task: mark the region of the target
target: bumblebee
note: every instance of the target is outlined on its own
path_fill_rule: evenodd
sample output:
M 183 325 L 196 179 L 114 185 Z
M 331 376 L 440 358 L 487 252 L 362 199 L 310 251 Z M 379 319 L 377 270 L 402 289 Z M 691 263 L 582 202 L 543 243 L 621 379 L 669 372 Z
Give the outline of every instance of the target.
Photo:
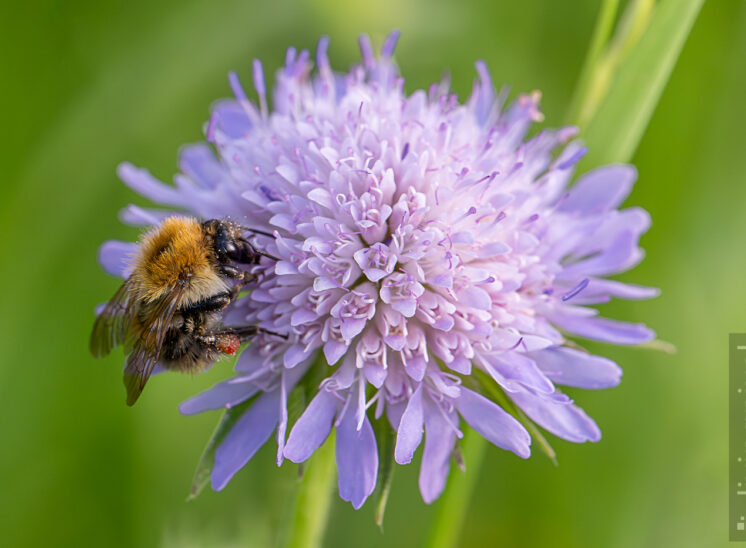
M 96 357 L 106 356 L 115 347 L 124 344 L 128 355 L 123 373 L 128 406 L 135 403 L 158 363 L 167 370 L 199 372 L 213 363 L 223 354 L 233 355 L 244 342 L 263 330 L 255 326 L 228 329 L 221 324 L 222 312 L 256 276 L 237 265 L 257 265 L 262 257 L 275 258 L 256 249 L 243 235 L 250 230 L 230 221 L 213 219 L 202 222 L 189 217 L 169 217 L 142 237 L 132 264 L 132 273 L 102 310 L 95 322 L 90 343 L 91 352 Z

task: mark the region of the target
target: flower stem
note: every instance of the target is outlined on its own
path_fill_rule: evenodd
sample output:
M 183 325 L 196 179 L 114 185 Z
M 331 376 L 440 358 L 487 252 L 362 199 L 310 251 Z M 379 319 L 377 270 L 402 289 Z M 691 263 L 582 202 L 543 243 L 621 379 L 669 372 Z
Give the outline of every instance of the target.
M 444 493 L 437 502 L 435 518 L 427 544 L 428 548 L 454 548 L 458 542 L 473 490 L 477 480 L 488 442 L 480 434 L 468 428 L 464 434 L 463 451 L 464 464 L 469 469 L 464 471 L 453 471 L 449 479 Z
M 330 508 L 335 476 L 335 454 L 334 433 L 332 433 L 323 445 L 316 451 L 306 467 L 297 495 L 290 524 L 289 536 L 285 545 L 288 548 L 316 548 L 321 547 Z

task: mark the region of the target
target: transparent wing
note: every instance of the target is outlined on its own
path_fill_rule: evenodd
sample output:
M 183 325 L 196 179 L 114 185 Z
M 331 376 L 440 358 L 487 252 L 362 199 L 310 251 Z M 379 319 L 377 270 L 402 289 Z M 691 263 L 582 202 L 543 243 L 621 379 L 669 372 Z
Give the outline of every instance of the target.
M 140 337 L 134 341 L 132 351 L 128 357 L 124 371 L 124 382 L 127 394 L 127 404 L 131 406 L 136 402 L 142 392 L 158 361 L 167 333 L 172 324 L 173 318 L 181 303 L 185 288 L 185 284 L 179 284 L 155 304 L 155 308 L 149 316 L 151 321 L 142 332 Z
M 90 342 L 90 352 L 97 358 L 105 356 L 110 353 L 112 349 L 124 343 L 128 333 L 130 321 L 133 311 L 131 292 L 131 283 L 128 278 L 120 287 L 98 316 L 94 324 Z

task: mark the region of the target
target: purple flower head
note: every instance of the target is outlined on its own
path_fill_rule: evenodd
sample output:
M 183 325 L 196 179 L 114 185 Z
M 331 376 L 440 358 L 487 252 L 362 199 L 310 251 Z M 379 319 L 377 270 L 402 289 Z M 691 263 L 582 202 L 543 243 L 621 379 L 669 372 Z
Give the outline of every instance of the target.
M 289 49 L 285 66 L 277 74 L 270 110 L 261 63 L 254 62 L 253 79 L 260 106 L 249 101 L 235 73 L 229 77 L 236 99 L 217 102 L 207 127 L 207 142 L 182 149 L 175 187 L 158 182 L 147 172 L 124 163 L 118 173 L 130 187 L 159 204 L 205 218 L 230 217 L 274 236 L 256 235 L 254 245 L 279 260 L 263 260 L 261 282 L 223 317 L 228 325 L 254 324 L 289 336 L 287 341 L 263 334 L 238 358 L 235 377 L 182 404 L 181 411 L 188 414 L 234 406 L 254 398 L 216 450 L 212 486 L 220 490 L 274 433 L 278 443 L 277 461 L 304 462 L 336 429 L 336 455 L 340 496 L 359 508 L 376 486 L 379 456 L 372 422 L 388 420 L 395 433 L 395 461 L 406 465 L 423 444 L 419 486 L 425 502 L 432 502 L 443 491 L 457 438 L 462 438 L 462 420 L 497 446 L 527 459 L 532 438 L 512 410 L 498 405 L 489 395 L 498 392 L 544 429 L 571 442 L 597 441 L 601 434 L 594 421 L 557 388 L 557 384 L 592 389 L 616 386 L 622 373 L 615 363 L 579 350 L 568 336 L 628 345 L 650 341 L 655 334 L 645 326 L 606 319 L 590 306 L 615 298 L 640 299 L 655 296 L 657 291 L 605 279 L 637 265 L 643 255 L 637 242 L 651 222 L 641 208 L 618 209 L 637 178 L 632 166 L 612 165 L 589 172 L 568 188 L 575 166 L 585 151 L 574 139 L 575 128 L 544 130 L 527 139 L 530 124 L 541 120 L 537 93 L 522 95 L 507 107 L 494 89 L 484 63 L 477 63 L 477 77 L 470 98 L 462 105 L 444 82 L 407 96 L 392 57 L 396 32 L 376 57 L 367 37 L 361 37 L 362 64 L 341 75 L 332 71 L 326 53 L 328 39 L 319 41 L 315 72 L 309 52 Z M 122 274 L 131 245 L 111 242 L 102 248 L 102 261 L 109 270 Z M 289 425 L 288 398 L 300 386 L 310 386 L 309 402 L 300 416 Z M 126 222 L 155 224 L 166 214 L 132 207 L 123 212 Z

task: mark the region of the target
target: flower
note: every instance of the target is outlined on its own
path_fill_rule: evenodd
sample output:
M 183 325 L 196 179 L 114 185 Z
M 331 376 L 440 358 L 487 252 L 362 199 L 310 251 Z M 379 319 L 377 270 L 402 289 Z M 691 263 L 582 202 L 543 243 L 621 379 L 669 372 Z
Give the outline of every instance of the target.
M 613 298 L 640 299 L 655 296 L 656 290 L 605 279 L 633 267 L 643 256 L 637 241 L 651 224 L 642 208 L 619 209 L 637 176 L 632 166 L 612 165 L 589 172 L 568 188 L 576 164 L 585 152 L 572 127 L 527 134 L 532 123 L 540 121 L 539 94 L 522 95 L 504 109 L 505 94 L 496 95 L 484 62 L 476 63 L 478 78 L 466 103 L 461 105 L 445 81 L 407 95 L 391 57 L 398 35 L 389 35 L 377 58 L 367 37 L 361 37 L 362 63 L 343 75 L 332 72 L 327 56 L 328 39 L 319 41 L 314 75 L 308 51 L 288 50 L 285 66 L 278 73 L 270 112 L 261 64 L 255 60 L 253 76 L 259 107 L 250 102 L 234 73 L 229 76 L 236 99 L 217 102 L 206 129 L 207 142 L 183 148 L 175 187 L 158 182 L 148 172 L 123 163 L 118 173 L 127 185 L 153 201 L 205 219 L 230 217 L 273 236 L 256 235 L 256 246 L 278 259 L 259 264 L 260 282 L 231 308 L 224 319 L 228 325 L 253 324 L 290 336 L 287 341 L 263 334 L 239 356 L 234 377 L 182 404 L 183 414 L 233 407 L 252 399 L 216 451 L 211 485 L 220 490 L 276 431 L 278 461 L 305 462 L 335 428 L 339 494 L 359 509 L 376 486 L 379 456 L 372 421 L 388 420 L 396 434 L 394 459 L 407 465 L 425 437 L 418 485 L 427 504 L 443 491 L 462 420 L 492 443 L 525 459 L 530 455 L 530 434 L 509 409 L 516 408 L 549 432 L 573 442 L 599 441 L 599 427 L 556 386 L 598 389 L 618 385 L 622 371 L 613 361 L 584 352 L 568 336 L 626 345 L 648 342 L 655 336 L 647 327 L 603 318 L 591 306 Z M 133 244 L 110 242 L 102 248 L 102 263 L 110 270 L 121 274 Z M 295 423 L 288 423 L 288 398 L 293 390 L 311 381 L 312 398 Z M 152 224 L 173 213 L 129 207 L 122 216 L 132 224 Z M 489 396 L 496 391 L 505 396 L 506 410 Z

